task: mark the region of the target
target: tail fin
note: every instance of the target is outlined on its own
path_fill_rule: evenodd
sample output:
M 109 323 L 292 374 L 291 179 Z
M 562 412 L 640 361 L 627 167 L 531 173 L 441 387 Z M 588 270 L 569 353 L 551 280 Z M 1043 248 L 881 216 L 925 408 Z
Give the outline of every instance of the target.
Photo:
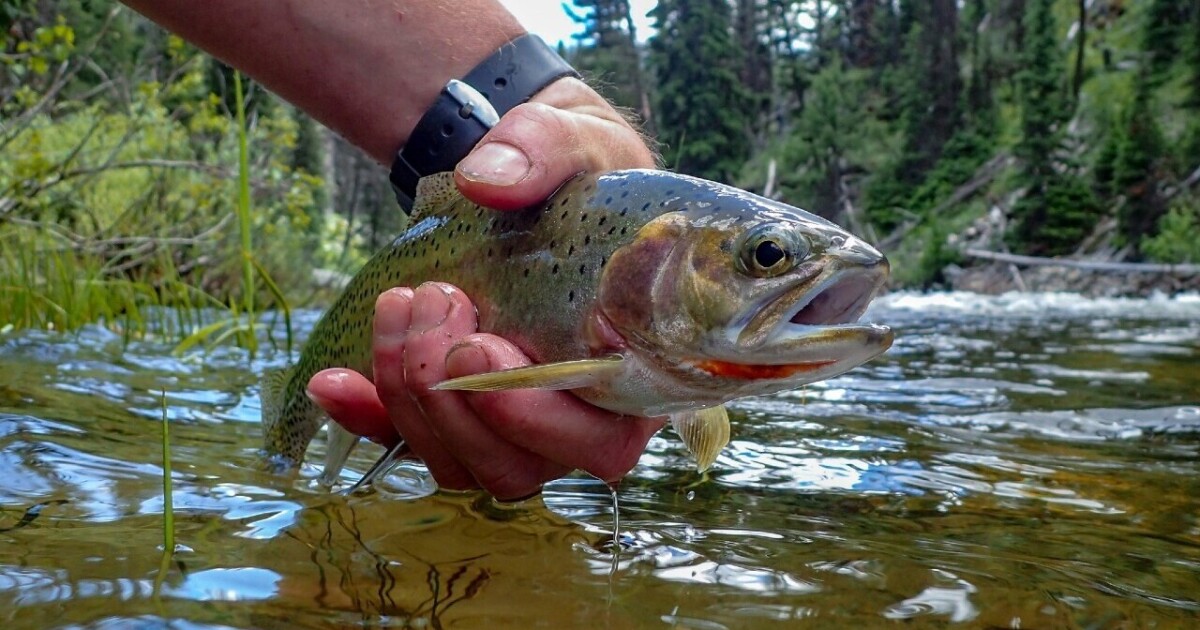
M 283 420 L 287 386 L 294 372 L 294 367 L 279 369 L 271 369 L 264 372 L 260 382 L 261 418 L 263 429 L 264 448 L 268 458 L 275 460 L 289 459 L 292 466 L 298 464 L 308 444 L 297 444 L 296 431 L 289 431 Z

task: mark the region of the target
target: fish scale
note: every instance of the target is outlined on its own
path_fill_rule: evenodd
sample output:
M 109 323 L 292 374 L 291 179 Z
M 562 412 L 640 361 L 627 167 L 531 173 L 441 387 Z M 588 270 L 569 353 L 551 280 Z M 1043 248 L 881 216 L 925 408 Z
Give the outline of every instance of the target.
M 654 190 L 631 191 L 637 178 L 600 180 L 596 177 L 580 177 L 564 185 L 546 205 L 517 212 L 497 212 L 460 197 L 435 209 L 418 199 L 411 227 L 368 261 L 315 326 L 294 368 L 266 375 L 264 386 L 265 449 L 270 455 L 298 462 L 325 420 L 319 407 L 304 393 L 308 382 L 319 371 L 334 367 L 350 368 L 372 378 L 371 328 L 376 298 L 391 287 L 415 286 L 432 279 L 456 285 L 472 297 L 478 311 L 480 330 L 508 338 L 537 362 L 559 361 L 588 356 L 575 331 L 579 317 L 595 299 L 596 280 L 610 255 L 663 207 L 644 199 Z M 530 331 L 567 343 L 535 344 L 528 339 Z M 498 290 L 504 294 L 503 301 L 492 298 Z
M 588 402 L 625 415 L 667 415 L 702 469 L 711 464 L 730 436 L 724 402 L 743 396 L 773 393 L 839 374 L 885 351 L 893 339 L 887 327 L 853 324 L 887 277 L 887 261 L 879 252 L 830 222 L 793 207 L 720 184 L 663 171 L 633 170 L 575 177 L 541 205 L 516 212 L 496 212 L 460 196 L 449 172 L 425 178 L 419 183 L 411 227 L 373 257 L 354 278 L 314 328 L 295 367 L 265 375 L 262 396 L 266 454 L 283 467 L 297 464 L 326 418 L 304 392 L 309 379 L 323 369 L 343 366 L 371 377 L 371 329 L 376 298 L 387 289 L 435 280 L 454 284 L 470 296 L 478 311 L 479 330 L 509 339 L 536 363 L 531 367 L 454 379 L 434 387 L 475 391 L 534 388 L 570 390 Z M 327 479 L 355 442 L 341 438 L 337 448 L 347 450 L 327 461 Z

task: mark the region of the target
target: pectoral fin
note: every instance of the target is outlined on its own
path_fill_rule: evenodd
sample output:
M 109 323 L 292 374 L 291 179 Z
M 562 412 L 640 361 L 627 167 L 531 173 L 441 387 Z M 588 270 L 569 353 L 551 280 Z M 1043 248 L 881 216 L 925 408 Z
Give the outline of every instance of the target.
M 335 421 L 330 421 L 327 426 L 328 435 L 324 468 L 319 478 L 319 483 L 325 487 L 332 487 L 336 482 L 350 455 L 360 440 L 359 436 L 347 430 Z
M 496 391 L 518 389 L 566 390 L 592 386 L 600 383 L 622 369 L 623 358 L 618 354 L 599 358 L 535 365 L 450 379 L 433 386 L 433 390 Z
M 678 413 L 670 416 L 670 422 L 696 460 L 698 471 L 703 472 L 709 468 L 730 439 L 730 426 L 727 411 L 723 405 L 701 410 Z

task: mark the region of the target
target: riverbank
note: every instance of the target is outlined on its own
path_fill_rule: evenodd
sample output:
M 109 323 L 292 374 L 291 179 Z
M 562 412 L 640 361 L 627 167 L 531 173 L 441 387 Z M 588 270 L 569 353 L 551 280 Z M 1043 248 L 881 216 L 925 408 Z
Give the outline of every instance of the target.
M 1157 294 L 1173 295 L 1181 293 L 1200 292 L 1200 274 L 1194 274 L 1105 271 L 1045 265 L 1033 267 L 1021 266 L 1012 263 L 992 262 L 963 267 L 951 264 L 943 272 L 951 290 L 964 291 L 988 295 L 998 295 L 1010 292 L 1063 292 L 1076 293 L 1089 297 L 1147 297 Z

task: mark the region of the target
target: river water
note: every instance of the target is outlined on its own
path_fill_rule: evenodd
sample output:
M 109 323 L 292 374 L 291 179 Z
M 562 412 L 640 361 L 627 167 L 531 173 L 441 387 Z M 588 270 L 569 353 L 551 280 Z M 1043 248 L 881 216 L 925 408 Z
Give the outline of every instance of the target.
M 70 335 L 29 331 L 0 334 L 0 628 L 157 627 L 673 628 L 834 627 L 1200 628 L 1200 297 L 1113 300 L 1051 294 L 990 297 L 951 294 L 884 296 L 866 317 L 896 327 L 897 343 L 884 357 L 845 376 L 786 395 L 740 401 L 732 406 L 734 440 L 705 480 L 695 475 L 679 440 L 660 434 L 620 490 L 620 545 L 614 548 L 609 488 L 582 475 L 551 484 L 542 498 L 503 506 L 481 496 L 435 494 L 419 468 L 398 469 L 369 494 L 348 498 L 321 491 L 306 476 L 288 479 L 259 471 L 258 372 L 286 361 L 283 352 L 266 352 L 253 362 L 237 348 L 176 357 L 167 341 L 129 341 L 98 326 Z M 163 391 L 171 430 L 177 553 L 163 563 L 161 437 Z M 358 452 L 351 467 L 363 471 L 379 451 Z M 302 336 L 318 314 L 298 314 Z

